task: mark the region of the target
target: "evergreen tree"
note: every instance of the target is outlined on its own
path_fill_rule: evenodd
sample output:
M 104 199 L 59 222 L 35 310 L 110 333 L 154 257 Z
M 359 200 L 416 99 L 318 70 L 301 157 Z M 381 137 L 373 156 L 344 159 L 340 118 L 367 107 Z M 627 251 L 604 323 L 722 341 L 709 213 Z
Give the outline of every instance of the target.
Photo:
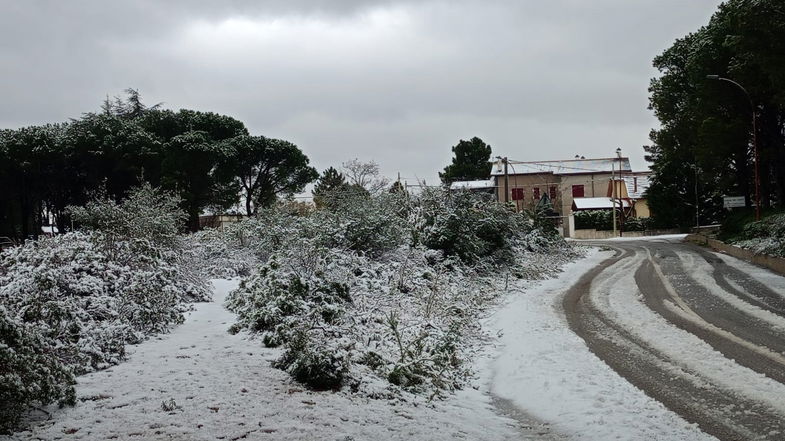
M 392 185 L 389 190 L 390 193 L 406 193 L 406 190 L 403 184 L 399 181 L 395 181 Z
M 308 157 L 295 145 L 287 141 L 256 136 L 241 135 L 227 141 L 226 161 L 219 165 L 219 173 L 223 173 L 236 181 L 242 190 L 246 211 L 249 216 L 255 214 L 259 207 L 266 207 L 275 202 L 278 196 L 290 196 L 303 190 L 306 185 L 318 177 L 318 172 L 310 166 Z
M 694 225 L 696 209 L 700 209 L 700 217 L 704 222 L 718 221 L 722 212 L 722 195 L 743 195 L 751 208 L 755 192 L 753 134 L 757 139 L 762 207 L 781 205 L 785 200 L 785 63 L 781 55 L 785 49 L 785 4 L 778 0 L 730 0 L 722 4 L 706 26 L 678 40 L 653 61 L 661 76 L 652 80 L 650 88 L 650 107 L 660 121 L 660 127 L 651 133 L 651 145 L 645 147 L 654 175 L 648 193 L 649 205 L 660 226 L 675 225 L 683 226 Z M 707 74 L 735 80 L 749 92 L 749 100 L 743 91 L 729 82 L 708 79 Z M 757 122 L 754 135 L 752 120 L 754 112 Z M 696 205 L 696 183 L 698 188 Z
M 454 157 L 451 164 L 446 167 L 439 175 L 443 183 L 448 184 L 455 181 L 474 180 L 489 179 L 491 167 L 490 159 L 492 151 L 491 146 L 486 144 L 479 137 L 473 137 L 468 141 L 460 140 L 458 144 L 452 147 Z
M 349 186 L 343 174 L 339 172 L 333 167 L 328 167 L 318 179 L 312 192 L 315 204 L 319 207 L 327 206 L 327 200 L 336 193 L 347 190 Z

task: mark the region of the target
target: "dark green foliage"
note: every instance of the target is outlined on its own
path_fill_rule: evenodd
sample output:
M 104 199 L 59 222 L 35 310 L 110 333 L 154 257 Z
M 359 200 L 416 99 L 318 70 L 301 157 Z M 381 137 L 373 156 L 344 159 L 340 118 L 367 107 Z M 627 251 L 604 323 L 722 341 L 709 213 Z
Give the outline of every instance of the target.
M 594 229 L 602 231 L 608 231 L 613 230 L 613 213 L 609 210 L 593 210 L 589 211 L 579 211 L 574 214 L 575 220 L 575 229 Z M 623 228 L 624 231 L 643 231 L 650 230 L 653 226 L 653 220 L 649 218 L 633 218 L 629 217 L 624 220 L 622 227 L 621 219 L 617 218 L 617 228 Z
M 331 203 L 332 200 L 337 197 L 339 193 L 348 189 L 348 185 L 344 176 L 333 167 L 330 167 L 324 171 L 317 181 L 312 193 L 314 201 L 317 207 L 323 207 Z
M 525 214 L 517 213 L 509 207 L 471 193 L 459 192 L 448 198 L 435 198 L 429 201 L 423 210 L 424 227 L 421 234 L 422 243 L 429 248 L 441 250 L 447 255 L 456 255 L 469 264 L 485 257 L 507 260 L 516 236 L 532 230 L 533 223 Z
M 579 211 L 574 214 L 575 224 L 575 229 L 613 230 L 613 225 L 612 212 L 604 210 L 596 210 L 594 211 Z
M 349 288 L 344 284 L 327 279 L 321 270 L 298 275 L 290 273 L 279 266 L 274 256 L 257 274 L 242 283 L 238 289 L 232 293 L 227 301 L 228 308 L 239 315 L 239 323 L 252 331 L 264 333 L 264 343 L 268 346 L 277 346 L 291 337 L 299 319 L 306 314 L 313 320 L 328 324 L 333 323 L 343 312 L 343 304 L 351 302 Z M 316 260 L 319 267 L 326 264 L 325 257 L 318 257 L 319 251 L 312 251 L 317 254 Z
M 219 167 L 219 171 L 235 179 L 243 193 L 246 211 L 249 216 L 255 214 L 260 207 L 268 207 L 273 204 L 278 196 L 290 196 L 303 190 L 306 185 L 316 179 L 318 174 L 314 168 L 309 166 L 309 160 L 297 146 L 287 141 L 256 136 L 241 135 L 226 141 L 227 150 L 226 159 Z
M 752 112 L 757 116 L 757 137 L 760 154 L 761 192 L 762 206 L 781 205 L 785 199 L 785 66 L 781 55 L 785 47 L 785 4 L 778 0 L 730 0 L 722 4 L 706 26 L 678 40 L 654 60 L 654 65 L 663 75 L 652 80 L 650 104 L 662 126 L 650 134 L 652 145 L 645 147 L 655 175 L 648 193 L 649 204 L 659 226 L 692 226 L 695 220 L 695 184 L 697 179 L 700 215 L 703 224 L 718 221 L 723 216 L 721 195 L 741 195 L 747 197 L 747 208 L 751 207 L 754 198 L 752 132 Z M 739 88 L 728 82 L 706 79 L 709 74 L 732 79 L 743 85 L 749 93 L 752 103 Z
M 175 192 L 188 218 L 187 227 L 192 230 L 198 229 L 198 217 L 204 210 L 224 211 L 240 202 L 240 191 L 245 195 L 246 208 L 269 205 L 278 196 L 284 196 L 301 191 L 304 185 L 316 178 L 316 171 L 308 165 L 308 158 L 294 145 L 286 141 L 249 136 L 243 123 L 229 116 L 189 110 L 172 111 L 144 105 L 137 90 L 127 89 L 127 99 L 107 99 L 99 113 L 90 113 L 64 124 L 37 126 L 0 131 L 0 223 L 0 235 L 21 239 L 38 236 L 47 214 L 53 218 L 60 232 L 64 232 L 72 225 L 66 206 L 83 206 L 96 191 L 102 190 L 109 197 L 119 201 L 133 188 L 144 182 Z
M 70 370 L 63 365 L 54 354 L 53 348 L 49 347 L 44 339 L 32 328 L 10 318 L 4 307 L 0 306 L 0 434 L 11 433 L 18 423 L 21 416 L 32 406 L 40 406 L 55 403 L 62 405 L 75 405 L 74 377 Z
M 385 193 L 372 198 L 366 189 L 352 185 L 330 197 L 329 209 L 321 211 L 316 215 L 322 219 L 328 238 L 326 245 L 333 247 L 340 247 L 372 254 L 378 254 L 402 244 L 406 239 L 406 230 L 405 221 L 402 217 L 394 215 L 391 208 L 400 204 L 401 194 Z
M 444 183 L 450 183 L 454 181 L 476 180 L 489 179 L 491 167 L 490 158 L 492 153 L 491 146 L 486 144 L 479 137 L 473 137 L 468 141 L 460 140 L 458 144 L 452 147 L 452 151 L 454 156 L 451 164 L 445 167 L 444 172 L 439 174 L 441 179 Z
M 342 386 L 349 371 L 348 361 L 343 357 L 343 353 L 333 351 L 311 340 L 306 332 L 297 332 L 288 343 L 287 348 L 282 357 L 274 362 L 272 366 L 286 371 L 290 373 L 294 379 L 315 390 L 336 390 Z
M 723 221 L 718 238 L 730 242 L 741 240 L 747 240 L 756 238 L 777 237 L 779 231 L 777 227 L 781 224 L 783 214 L 785 214 L 785 210 L 781 209 L 772 209 L 764 210 L 760 222 L 755 222 L 755 216 L 754 209 L 734 209 Z

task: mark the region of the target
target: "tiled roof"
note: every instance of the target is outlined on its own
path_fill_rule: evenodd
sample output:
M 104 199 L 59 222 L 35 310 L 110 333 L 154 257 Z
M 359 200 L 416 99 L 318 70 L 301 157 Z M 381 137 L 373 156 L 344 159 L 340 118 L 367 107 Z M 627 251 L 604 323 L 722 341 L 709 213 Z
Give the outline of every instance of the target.
M 627 191 L 628 196 L 633 199 L 640 199 L 644 197 L 644 194 L 648 189 L 650 185 L 650 178 L 651 174 L 647 172 L 637 172 L 630 175 L 623 175 Z

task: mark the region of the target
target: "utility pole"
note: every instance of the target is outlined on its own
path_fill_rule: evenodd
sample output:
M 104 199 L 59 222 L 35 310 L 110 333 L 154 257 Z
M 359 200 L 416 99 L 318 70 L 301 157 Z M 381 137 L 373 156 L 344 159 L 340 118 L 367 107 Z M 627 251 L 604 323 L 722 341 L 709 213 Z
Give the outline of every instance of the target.
M 623 200 L 621 196 L 621 187 L 619 186 L 619 196 L 620 216 L 619 237 L 623 237 L 625 215 L 624 213 Z M 621 153 L 621 147 L 616 149 L 617 156 L 619 160 L 619 185 L 623 182 L 623 177 L 622 173 L 623 163 Z M 616 183 L 614 183 L 614 188 L 616 187 Z
M 508 162 L 508 158 L 504 156 L 503 160 L 504 164 L 505 184 L 505 203 L 509 203 L 509 196 L 510 192 L 509 185 Z
M 615 169 L 615 160 L 612 163 L 612 175 L 611 179 L 612 191 L 612 212 L 613 234 L 614 238 L 617 234 L 616 215 L 616 192 Z
M 696 228 L 700 228 L 699 215 L 699 204 L 698 181 L 698 166 L 694 164 L 695 178 L 695 199 L 696 215 L 695 213 L 696 219 Z

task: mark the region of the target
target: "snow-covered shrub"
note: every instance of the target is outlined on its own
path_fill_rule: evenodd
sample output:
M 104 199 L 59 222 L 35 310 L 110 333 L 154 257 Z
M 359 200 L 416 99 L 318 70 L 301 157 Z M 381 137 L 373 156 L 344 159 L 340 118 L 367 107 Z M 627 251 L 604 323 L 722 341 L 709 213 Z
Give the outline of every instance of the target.
M 759 221 L 749 223 L 744 226 L 741 233 L 731 242 L 736 245 L 748 249 L 757 253 L 766 254 L 781 257 L 785 257 L 785 214 L 775 214 L 764 218 Z
M 139 247 L 141 251 L 149 250 L 155 252 L 153 248 L 173 248 L 179 238 L 178 233 L 187 216 L 179 207 L 179 199 L 173 195 L 154 188 L 146 183 L 141 186 L 131 190 L 127 198 L 119 203 L 104 195 L 99 195 L 82 207 L 69 207 L 68 211 L 81 229 L 102 232 L 101 241 L 109 254 L 120 253 L 119 248 L 130 246 Z
M 10 433 L 17 425 L 22 414 L 31 406 L 55 403 L 72 405 L 75 401 L 74 379 L 72 374 L 53 353 L 53 349 L 46 340 L 32 327 L 10 317 L 4 307 L 0 305 L 0 433 Z
M 185 245 L 182 258 L 189 261 L 189 267 L 196 269 L 200 273 L 215 278 L 229 278 L 250 275 L 251 269 L 258 260 L 250 248 L 242 245 L 234 230 L 230 233 L 212 229 L 206 229 L 186 236 L 183 240 Z
M 465 192 L 458 192 L 446 197 L 438 192 L 430 192 L 423 195 L 418 207 L 422 221 L 420 239 L 425 246 L 443 251 L 446 255 L 457 255 L 465 262 L 470 263 L 485 258 L 491 258 L 501 261 L 510 261 L 515 238 L 533 229 L 533 221 L 524 214 L 517 213 L 510 207 L 481 196 Z
M 349 289 L 345 282 L 347 276 L 334 261 L 342 256 L 324 249 L 313 247 L 298 253 L 289 253 L 282 259 L 275 255 L 255 274 L 248 279 L 242 281 L 240 287 L 231 293 L 227 301 L 227 307 L 238 314 L 239 320 L 233 329 L 247 328 L 252 331 L 262 333 L 266 346 L 277 346 L 291 339 L 299 325 L 303 322 L 316 326 L 333 324 L 344 311 L 343 305 L 351 300 Z
M 290 336 L 286 350 L 280 358 L 274 362 L 273 366 L 286 371 L 290 373 L 294 379 L 316 390 L 339 389 L 344 383 L 349 372 L 349 360 L 345 351 L 337 351 L 325 344 L 325 340 L 316 339 L 304 330 L 299 330 Z
M 273 256 L 258 272 L 242 282 L 239 288 L 230 294 L 225 306 L 238 314 L 239 320 L 230 330 L 234 332 L 245 329 L 262 334 L 264 345 L 271 347 L 285 345 L 286 350 L 282 357 L 276 362 L 276 366 L 289 372 L 299 381 L 316 389 L 327 389 L 339 387 L 343 382 L 347 369 L 347 360 L 338 353 L 327 349 L 323 343 L 329 336 L 324 333 L 338 323 L 345 311 L 345 306 L 351 302 L 350 291 L 345 282 L 349 276 L 344 255 L 314 245 Z
M 83 207 L 69 207 L 69 212 L 82 229 L 91 232 L 91 239 L 113 263 L 130 267 L 138 272 L 140 278 L 156 278 L 163 282 L 171 282 L 183 296 L 183 300 L 194 301 L 204 301 L 210 297 L 205 276 L 191 260 L 194 256 L 188 242 L 178 234 L 188 216 L 179 208 L 180 199 L 172 194 L 152 187 L 147 183 L 130 191 L 128 197 L 119 203 L 105 196 L 101 196 L 89 202 Z M 155 292 L 144 287 L 144 282 L 140 279 L 131 289 L 146 293 Z M 171 286 L 166 288 L 171 291 Z
M 255 216 L 230 225 L 221 234 L 231 249 L 242 250 L 251 254 L 258 262 L 265 262 L 274 252 L 294 246 L 303 239 L 308 239 L 320 234 L 320 226 L 314 221 L 313 216 L 301 216 L 288 210 L 283 206 L 278 205 L 267 209 L 260 210 Z
M 192 300 L 194 286 L 183 285 L 177 266 L 165 259 L 151 260 L 145 256 L 139 256 L 132 266 L 112 260 L 97 243 L 103 240 L 100 235 L 75 232 L 33 242 L 6 251 L 0 263 L 0 302 L 16 317 L 34 326 L 40 333 L 54 342 L 57 357 L 80 373 L 102 368 L 120 361 L 124 355 L 124 344 L 141 342 L 147 335 L 167 331 L 172 325 L 182 322 L 186 304 Z
M 402 196 L 396 194 L 386 193 L 373 197 L 357 192 L 342 192 L 343 197 L 334 200 L 328 208 L 318 211 L 315 216 L 316 222 L 325 227 L 317 231 L 326 238 L 326 246 L 376 254 L 395 248 L 409 240 L 406 220 L 398 214 L 398 209 Z
M 208 282 L 184 258 L 184 244 L 176 235 L 181 214 L 169 212 L 177 209 L 171 197 L 143 187 L 121 203 L 105 200 L 92 202 L 85 208 L 72 208 L 72 213 L 88 231 L 69 233 L 26 243 L 21 246 L 5 250 L 0 256 L 0 305 L 10 321 L 25 323 L 25 328 L 17 328 L 31 341 L 41 342 L 53 378 L 63 380 L 58 387 L 65 388 L 68 384 L 58 372 L 80 374 L 116 364 L 125 356 L 125 344 L 142 342 L 149 335 L 167 331 L 174 325 L 182 322 L 191 302 L 209 298 Z M 23 383 L 17 382 L 8 387 L 21 389 L 11 393 L 26 394 Z M 45 394 L 34 400 L 45 401 Z
M 227 307 L 239 315 L 230 332 L 248 331 L 259 336 L 266 346 L 280 346 L 283 354 L 274 364 L 313 389 L 346 389 L 372 397 L 394 396 L 407 391 L 432 397 L 464 386 L 470 376 L 468 360 L 482 335 L 479 319 L 486 307 L 498 297 L 509 276 L 523 278 L 545 278 L 576 253 L 545 220 L 532 213 L 516 213 L 508 207 L 473 194 L 449 194 L 440 190 L 427 190 L 423 194 L 345 195 L 304 216 L 273 210 L 263 211 L 254 219 L 238 223 L 222 233 L 231 247 L 248 248 L 262 264 L 227 299 Z

